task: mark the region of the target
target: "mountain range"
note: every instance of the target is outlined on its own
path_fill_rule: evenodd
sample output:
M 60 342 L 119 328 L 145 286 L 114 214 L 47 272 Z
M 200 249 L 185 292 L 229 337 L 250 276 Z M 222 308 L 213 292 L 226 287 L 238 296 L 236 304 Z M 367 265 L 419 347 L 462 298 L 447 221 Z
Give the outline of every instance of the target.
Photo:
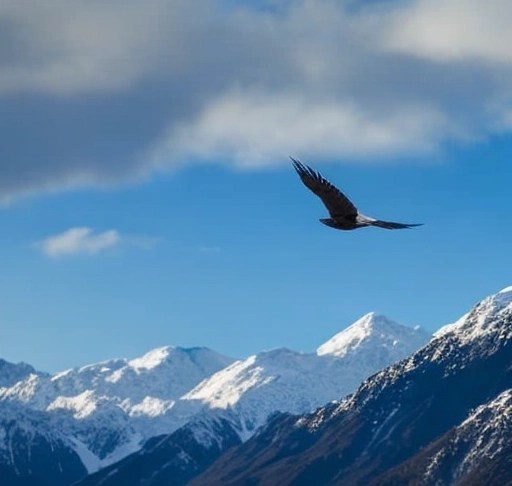
M 0 360 L 0 473 L 6 486 L 24 485 L 79 486 L 257 486 L 394 486 L 512 486 L 512 286 L 482 300 L 457 321 L 438 330 L 432 338 L 422 330 L 404 327 L 374 313 L 368 314 L 317 348 L 314 353 L 301 353 L 282 348 L 259 353 L 244 360 L 234 360 L 204 348 L 158 348 L 135 360 L 115 360 L 51 375 L 37 371 L 25 364 L 15 365 Z
M 309 414 L 277 417 L 246 442 L 230 449 L 202 474 L 189 481 L 190 486 L 250 486 L 292 486 L 390 486 L 394 485 L 427 486 L 505 486 L 512 483 L 512 288 L 508 288 L 483 300 L 457 322 L 443 329 L 427 344 L 409 357 L 388 367 L 365 380 L 353 394 L 337 402 L 329 404 Z
M 429 340 L 429 333 L 400 325 L 372 312 L 339 333 L 312 353 L 302 353 L 283 348 L 266 351 L 243 360 L 234 360 L 206 348 L 160 347 L 135 360 L 116 359 L 54 374 L 39 372 L 28 365 L 0 362 L 0 410 L 5 410 L 0 419 L 0 464 L 12 468 L 16 477 L 37 477 L 51 485 L 66 485 L 98 470 L 107 471 L 108 467 L 139 453 L 143 454 L 164 443 L 182 450 L 184 441 L 204 452 L 213 444 L 222 445 L 207 455 L 211 462 L 228 447 L 247 440 L 276 412 L 305 413 L 353 391 L 363 379 L 387 365 L 403 358 Z M 200 461 L 195 473 L 205 468 L 205 461 Z M 37 467 L 41 461 L 49 467 Z

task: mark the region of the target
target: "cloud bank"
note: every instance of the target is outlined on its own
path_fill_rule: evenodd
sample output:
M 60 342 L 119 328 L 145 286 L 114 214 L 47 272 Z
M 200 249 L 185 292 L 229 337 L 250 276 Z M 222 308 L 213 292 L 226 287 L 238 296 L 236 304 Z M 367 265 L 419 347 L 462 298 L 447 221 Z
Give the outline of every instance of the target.
M 506 20 L 512 18 L 512 4 L 507 0 L 372 0 L 267 0 L 241 3 L 224 0 L 149 0 L 142 2 L 59 0 L 4 0 L 0 5 L 0 110 L 2 117 L 0 171 L 0 199 L 7 200 L 28 193 L 94 185 L 105 186 L 148 176 L 155 171 L 171 169 L 199 161 L 253 167 L 287 163 L 287 154 L 351 162 L 366 161 L 379 162 L 409 155 L 433 153 L 447 142 L 473 142 L 512 129 L 512 33 Z

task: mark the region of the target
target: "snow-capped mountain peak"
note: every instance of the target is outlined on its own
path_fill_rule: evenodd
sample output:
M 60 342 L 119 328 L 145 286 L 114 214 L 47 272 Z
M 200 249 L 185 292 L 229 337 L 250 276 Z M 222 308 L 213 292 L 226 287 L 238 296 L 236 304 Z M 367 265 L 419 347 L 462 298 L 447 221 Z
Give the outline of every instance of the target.
M 200 403 L 208 409 L 231 410 L 241 418 L 241 437 L 248 438 L 255 429 L 263 424 L 272 412 L 304 413 L 332 400 L 338 399 L 352 392 L 362 380 L 386 366 L 405 357 L 425 344 L 431 337 L 424 331 L 403 326 L 375 313 L 369 313 L 311 353 L 302 353 L 283 348 L 269 350 L 236 362 L 206 379 L 181 398 Z
M 411 339 L 418 342 L 418 347 L 425 343 L 428 337 L 427 333 L 418 328 L 410 328 L 397 323 L 382 315 L 372 312 L 365 315 L 320 346 L 316 351 L 319 356 L 328 355 L 343 357 L 355 352 L 362 346 L 374 346 L 390 348 L 402 346 L 405 341 L 410 344 Z
M 127 365 L 125 371 L 128 369 L 137 373 L 141 373 L 156 369 L 160 367 L 190 367 L 204 369 L 210 374 L 220 366 L 226 366 L 233 362 L 233 359 L 221 355 L 210 349 L 202 347 L 194 347 L 188 348 L 168 346 L 164 346 L 152 350 L 140 357 L 127 361 Z
M 153 435 L 171 432 L 185 423 L 192 416 L 193 409 L 188 415 L 179 411 L 172 413 L 172 408 L 181 396 L 209 376 L 232 363 L 233 359 L 206 348 L 184 348 L 167 346 L 152 350 L 139 358 L 131 359 L 115 359 L 68 370 L 52 375 L 32 373 L 10 386 L 0 386 L 0 402 L 17 403 L 39 412 L 47 413 L 49 418 L 59 424 L 58 429 L 78 441 L 98 458 L 96 462 L 86 461 L 89 465 L 94 463 L 96 467 L 107 464 L 139 448 L 142 441 Z
M 148 352 L 141 357 L 133 359 L 128 361 L 128 365 L 134 369 L 139 370 L 143 369 L 150 370 L 155 368 L 162 364 L 169 356 L 173 348 L 169 346 L 164 346 L 152 350 Z
M 502 305 L 507 306 L 512 303 L 512 286 L 508 286 L 500 291 L 494 296 L 496 301 L 500 303 Z
M 0 388 L 0 402 L 22 405 L 43 415 L 71 440 L 71 445 L 87 467 L 89 473 L 114 462 L 139 449 L 144 441 L 151 437 L 176 431 L 191 419 L 212 414 L 230 425 L 241 440 L 248 439 L 274 412 L 302 413 L 310 411 L 326 403 L 343 397 L 354 390 L 362 380 L 389 364 L 408 355 L 424 344 L 430 338 L 426 334 L 415 340 L 417 331 L 396 324 L 382 316 L 372 313 L 359 320 L 342 334 L 346 337 L 325 352 L 298 352 L 285 348 L 270 349 L 239 362 L 203 347 L 186 348 L 167 346 L 156 348 L 135 359 L 116 359 L 69 370 L 53 375 L 32 374 L 11 386 Z M 340 354 L 341 342 L 345 342 L 347 350 Z
M 343 330 L 334 336 L 326 342 L 317 348 L 317 354 L 322 355 L 329 354 L 341 357 L 357 347 L 360 343 L 370 335 L 374 326 L 375 325 L 386 320 L 384 316 L 379 315 L 374 312 L 372 312 L 365 315 Z
M 454 335 L 461 341 L 467 342 L 494 331 L 496 327 L 500 325 L 500 316 L 504 317 L 508 315 L 512 314 L 512 286 L 509 286 L 496 293 L 485 298 L 474 306 L 471 310 L 454 323 L 446 325 L 439 329 L 435 334 L 435 338 L 439 338 L 449 333 Z M 505 327 L 502 332 L 507 333 L 507 328 Z
M 36 373 L 35 369 L 31 366 L 23 362 L 15 364 L 4 360 L 0 358 L 0 387 L 9 387 L 13 385 L 19 381 L 26 379 L 30 375 Z
M 277 477 L 281 485 L 356 486 L 389 486 L 401 484 L 444 485 L 481 485 L 498 486 L 512 484 L 512 298 L 512 289 L 508 288 L 481 301 L 455 329 L 432 340 L 411 356 L 373 375 L 363 382 L 354 393 L 341 402 L 328 404 L 314 412 L 300 417 L 277 417 L 245 444 L 232 450 L 189 484 L 205 486 L 221 484 L 228 486 L 252 483 L 273 486 Z M 367 341 L 363 339 L 357 348 L 359 357 Z M 342 361 L 351 362 L 352 355 L 346 354 Z

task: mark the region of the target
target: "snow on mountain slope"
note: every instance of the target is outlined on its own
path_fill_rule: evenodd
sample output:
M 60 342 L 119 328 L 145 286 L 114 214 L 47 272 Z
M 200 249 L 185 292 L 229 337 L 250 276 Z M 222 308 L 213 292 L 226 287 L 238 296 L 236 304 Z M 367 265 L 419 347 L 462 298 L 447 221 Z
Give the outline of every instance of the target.
M 465 314 L 455 322 L 441 327 L 434 335 L 434 337 L 440 337 L 447 333 L 455 333 L 461 340 L 468 341 L 483 333 L 488 333 L 493 331 L 492 325 L 496 322 L 494 318 L 495 314 L 506 313 L 512 310 L 512 286 L 508 286 L 497 293 L 489 296 L 484 299 L 479 303 L 469 312 Z
M 233 360 L 206 348 L 181 348 L 163 347 L 151 351 L 142 357 L 133 360 L 117 359 L 59 373 L 52 376 L 34 373 L 10 387 L 0 387 L 0 401 L 18 402 L 35 410 L 49 412 L 61 430 L 82 443 L 97 457 L 99 461 L 83 460 L 91 467 L 96 468 L 114 461 L 138 449 L 144 440 L 154 435 L 173 431 L 189 419 L 189 415 L 176 414 L 172 409 L 181 396 L 206 377 L 230 364 Z
M 483 458 L 492 459 L 499 455 L 504 445 L 510 446 L 510 439 L 512 432 L 512 389 L 508 389 L 500 394 L 494 399 L 487 403 L 478 407 L 457 429 L 457 440 L 460 442 L 464 441 L 469 447 L 460 465 L 461 475 L 465 473 L 472 468 L 472 466 Z
M 194 477 L 205 470 L 228 449 L 241 443 L 240 437 L 233 427 L 230 421 L 210 414 L 195 418 L 171 434 L 155 437 L 147 441 L 139 451 L 77 482 L 75 486 L 138 486 L 142 485 L 151 486 L 184 486 Z
M 368 357 L 367 353 L 374 353 L 377 349 L 389 364 L 390 359 L 397 361 L 409 355 L 411 348 L 418 349 L 430 339 L 431 335 L 418 327 L 412 328 L 401 325 L 384 316 L 372 312 L 364 316 L 350 326 L 333 337 L 317 349 L 317 355 L 333 355 L 339 357 L 346 357 L 364 354 L 365 361 Z
M 297 414 L 308 412 L 330 401 L 338 399 L 352 392 L 364 379 L 386 366 L 406 357 L 426 343 L 431 335 L 421 330 L 406 327 L 371 312 L 319 347 L 316 353 L 301 353 L 282 348 L 264 352 L 236 362 L 205 380 L 184 396 L 184 400 L 199 401 L 208 408 L 234 411 L 240 422 L 241 435 L 245 440 L 276 411 Z
M 6 480 L 3 473 L 0 484 L 24 484 L 23 479 L 16 481 L 16 476 L 25 477 L 29 475 L 34 478 L 34 482 L 26 484 L 49 484 L 56 486 L 65 486 L 85 476 L 87 472 L 80 457 L 75 451 L 76 447 L 72 442 L 69 437 L 53 424 L 48 414 L 30 409 L 22 405 L 5 402 L 0 402 L 0 463 L 4 471 L 11 472 L 13 476 L 12 480 Z
M 153 350 L 142 357 L 133 360 L 117 359 L 86 366 L 78 369 L 71 369 L 51 376 L 32 373 L 24 380 L 9 388 L 5 387 L 0 388 L 0 398 L 5 399 L 11 398 L 22 401 L 35 409 L 60 408 L 75 409 L 79 416 L 84 416 L 94 411 L 94 404 L 86 404 L 96 397 L 112 397 L 120 404 L 122 409 L 128 412 L 134 410 L 134 414 L 154 414 L 156 403 L 150 399 L 155 398 L 160 405 L 174 401 L 196 384 L 216 371 L 230 364 L 233 360 L 206 348 L 179 348 L 165 347 Z M 76 400 L 62 400 L 62 397 L 76 397 Z
M 303 413 L 350 393 L 367 377 L 382 368 L 410 354 L 428 341 L 429 334 L 399 325 L 381 316 L 369 314 L 330 340 L 313 353 L 300 353 L 285 349 L 273 349 L 237 362 L 206 348 L 158 348 L 139 358 L 131 360 L 117 359 L 65 371 L 52 376 L 34 373 L 11 386 L 0 387 L 0 402 L 19 403 L 34 410 L 48 413 L 53 423 L 77 444 L 76 451 L 90 472 L 115 462 L 139 449 L 145 440 L 157 435 L 171 433 L 195 417 L 212 412 L 236 428 L 242 439 L 246 439 L 275 412 Z
M 374 482 L 379 486 L 390 486 L 398 484 L 416 484 L 420 486 L 472 486 L 476 485 L 499 486 L 512 484 L 512 389 L 508 388 L 490 400 L 472 410 L 463 422 L 447 431 L 403 464 L 387 473 L 385 478 L 379 478 Z
M 328 404 L 310 414 L 299 416 L 280 416 L 270 421 L 249 440 L 227 452 L 189 484 L 199 486 L 257 484 L 261 486 L 287 485 L 300 486 L 394 486 L 404 484 L 423 486 L 502 486 L 512 484 L 512 394 L 512 310 L 510 288 L 485 299 L 474 307 L 463 320 L 407 358 L 373 375 L 363 382 L 355 392 L 340 402 Z
M 27 378 L 30 374 L 34 374 L 36 373 L 35 369 L 31 366 L 25 363 L 20 363 L 16 364 L 0 359 L 0 387 L 8 387 L 12 386 L 19 381 Z
M 230 364 L 233 360 L 206 348 L 184 348 L 162 347 L 151 351 L 140 358 L 131 360 L 116 359 L 65 371 L 51 376 L 31 375 L 23 382 L 18 384 L 9 391 L 4 392 L 4 396 L 13 395 L 35 408 L 43 409 L 49 406 L 53 400 L 60 396 L 72 397 L 94 389 L 95 396 L 111 396 L 123 402 L 123 409 L 128 410 L 137 405 L 137 413 L 151 412 L 152 408 L 150 402 L 147 409 L 142 406 L 146 397 L 156 397 L 161 400 L 170 401 L 175 400 L 207 376 Z M 78 407 L 83 406 L 77 402 Z

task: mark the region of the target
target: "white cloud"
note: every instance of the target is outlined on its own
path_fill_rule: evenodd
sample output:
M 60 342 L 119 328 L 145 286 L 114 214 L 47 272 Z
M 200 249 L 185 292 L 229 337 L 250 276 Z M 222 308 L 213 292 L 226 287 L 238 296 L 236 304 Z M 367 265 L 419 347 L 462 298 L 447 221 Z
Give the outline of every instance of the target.
M 93 255 L 119 245 L 121 237 L 117 230 L 110 230 L 100 233 L 95 233 L 91 228 L 83 227 L 76 227 L 59 234 L 51 236 L 37 243 L 36 246 L 40 248 L 45 255 L 52 257 L 58 257 L 85 254 Z
M 115 248 L 123 247 L 134 247 L 146 250 L 153 248 L 155 244 L 159 242 L 161 238 L 157 238 L 143 235 L 121 235 L 118 230 L 113 229 L 102 232 L 96 232 L 92 229 L 87 227 L 75 227 L 67 230 L 59 234 L 50 236 L 41 241 L 35 243 L 35 247 L 39 248 L 44 255 L 55 258 L 78 255 L 82 254 L 93 255 Z
M 446 142 L 477 142 L 495 133 L 512 131 L 512 33 L 507 22 L 512 16 L 512 3 L 508 0 L 385 0 L 319 0 L 231 2 L 220 0 L 149 0 L 142 2 L 58 0 L 5 0 L 0 3 L 0 110 L 7 121 L 1 130 L 0 201 L 32 192 L 114 184 L 147 176 L 157 170 L 169 170 L 200 159 L 245 167 L 287 163 L 288 153 L 303 157 L 382 162 L 392 157 L 441 150 Z
M 85 227 L 75 227 L 56 235 L 50 236 L 43 240 L 34 244 L 46 255 L 53 258 L 83 254 L 94 255 L 116 247 L 127 246 L 135 247 L 147 250 L 152 248 L 160 239 L 157 238 L 139 235 L 121 235 L 118 231 L 113 229 L 102 232 L 95 232 L 93 229 Z
M 384 32 L 385 44 L 389 49 L 445 62 L 452 61 L 466 61 L 477 60 L 489 63 L 499 63 L 512 67 L 512 31 L 509 26 L 512 15 L 512 3 L 508 0 L 488 0 L 484 2 L 477 0 L 418 0 L 408 4 L 406 8 L 396 9 L 385 19 L 387 24 Z
M 289 154 L 361 157 L 378 156 L 383 157 L 411 151 L 431 152 L 436 148 L 439 140 L 455 135 L 457 129 L 441 110 L 418 103 L 404 104 L 384 113 L 363 108 L 349 99 L 336 101 L 324 101 L 310 100 L 303 96 L 285 93 L 275 94 L 244 92 L 234 92 L 216 100 L 194 119 L 187 124 L 172 127 L 167 140 L 159 149 L 155 157 L 165 160 L 168 156 L 180 158 L 194 157 L 218 159 L 234 158 L 238 165 L 248 166 L 277 164 L 276 159 L 287 164 Z

